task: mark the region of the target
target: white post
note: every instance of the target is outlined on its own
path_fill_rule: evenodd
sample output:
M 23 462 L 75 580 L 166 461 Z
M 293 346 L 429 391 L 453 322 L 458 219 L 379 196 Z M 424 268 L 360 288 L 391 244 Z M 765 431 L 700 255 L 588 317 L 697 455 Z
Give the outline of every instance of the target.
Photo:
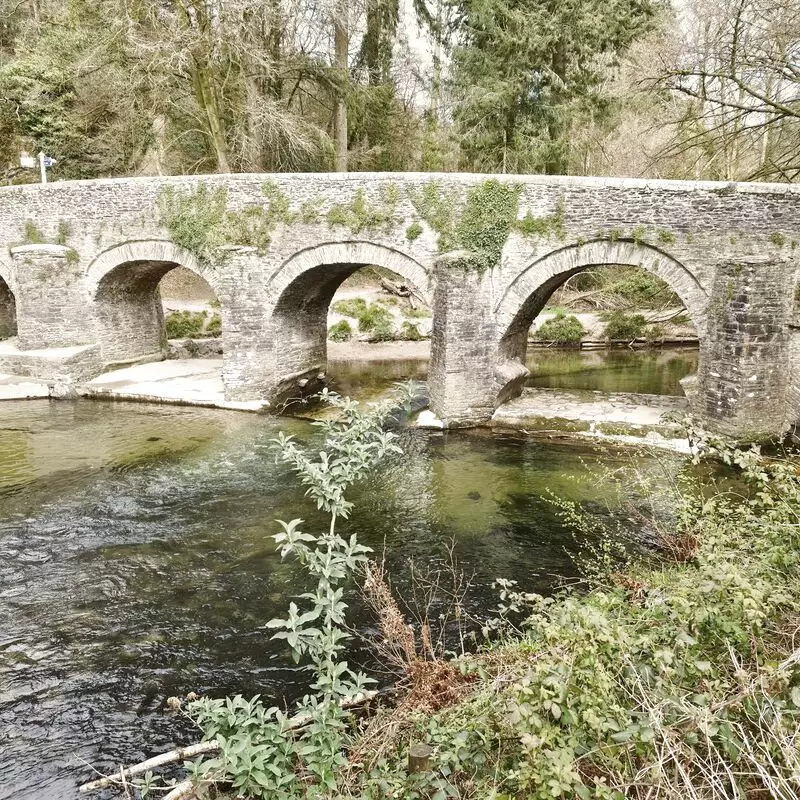
M 43 184 L 47 182 L 46 168 L 44 158 L 45 160 L 45 155 L 43 151 L 40 151 L 38 154 L 40 170 L 41 182 Z

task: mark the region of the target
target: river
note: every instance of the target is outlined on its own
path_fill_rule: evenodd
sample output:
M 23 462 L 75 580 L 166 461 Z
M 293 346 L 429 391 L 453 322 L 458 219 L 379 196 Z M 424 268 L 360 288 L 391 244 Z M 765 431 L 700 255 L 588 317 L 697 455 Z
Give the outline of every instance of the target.
M 304 518 L 309 530 L 324 523 L 285 470 L 275 464 L 271 441 L 281 429 L 309 442 L 319 435 L 308 421 L 195 408 L 88 401 L 73 402 L 11 402 L 0 405 L 0 800 L 63 800 L 76 797 L 76 783 L 92 778 L 90 764 L 104 771 L 198 738 L 185 723 L 162 710 L 164 698 L 189 692 L 261 694 L 271 701 L 291 698 L 301 690 L 308 675 L 294 668 L 282 643 L 272 642 L 263 626 L 308 585 L 297 565 L 279 560 L 270 536 L 278 530 L 276 519 Z M 341 527 L 384 555 L 397 592 L 410 595 L 411 563 L 423 569 L 445 565 L 451 540 L 462 570 L 471 577 L 466 606 L 478 619 L 496 604 L 495 577 L 513 578 L 523 589 L 547 592 L 578 573 L 574 559 L 578 544 L 549 499 L 551 495 L 576 501 L 600 516 L 614 510 L 617 499 L 602 474 L 631 462 L 629 452 L 574 443 L 558 443 L 484 431 L 439 433 L 406 428 L 400 437 L 406 454 L 353 490 L 354 515 Z M 341 364 L 333 368 L 343 390 L 364 398 L 384 390 L 390 380 L 425 377 L 425 362 L 389 362 L 383 365 Z M 635 457 L 641 470 L 681 469 L 680 458 L 663 454 Z M 353 587 L 349 593 L 354 625 L 362 631 L 375 626 Z M 367 647 L 354 640 L 352 658 L 369 664 Z

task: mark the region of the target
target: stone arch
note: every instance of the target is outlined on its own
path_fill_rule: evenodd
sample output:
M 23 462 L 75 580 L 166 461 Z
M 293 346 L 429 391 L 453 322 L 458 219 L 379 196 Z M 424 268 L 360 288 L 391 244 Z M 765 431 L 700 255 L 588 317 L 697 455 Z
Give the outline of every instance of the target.
M 270 394 L 280 393 L 298 379 L 324 368 L 327 356 L 327 313 L 334 294 L 344 280 L 362 267 L 375 266 L 387 269 L 399 275 L 430 304 L 432 295 L 431 279 L 427 270 L 415 260 L 395 248 L 366 241 L 346 241 L 316 245 L 297 252 L 279 266 L 269 277 L 267 291 L 270 300 L 267 323 L 268 339 L 272 344 Z
M 184 267 L 202 278 L 219 297 L 214 276 L 210 270 L 204 269 L 193 254 L 171 242 L 161 240 L 128 241 L 101 253 L 90 265 L 87 272 L 87 280 L 102 360 L 107 368 L 137 361 L 160 360 L 166 356 L 166 342 L 163 313 L 158 287 L 161 278 L 176 267 Z
M 552 252 L 536 260 L 514 279 L 497 302 L 494 309 L 499 335 L 497 378 L 501 385 L 497 403 L 501 403 L 521 390 L 527 371 L 525 367 L 528 329 L 555 290 L 573 275 L 590 267 L 616 264 L 640 267 L 664 280 L 683 301 L 701 341 L 701 354 L 706 327 L 707 293 L 689 269 L 673 257 L 653 246 L 627 241 L 596 240 L 582 245 L 571 245 Z

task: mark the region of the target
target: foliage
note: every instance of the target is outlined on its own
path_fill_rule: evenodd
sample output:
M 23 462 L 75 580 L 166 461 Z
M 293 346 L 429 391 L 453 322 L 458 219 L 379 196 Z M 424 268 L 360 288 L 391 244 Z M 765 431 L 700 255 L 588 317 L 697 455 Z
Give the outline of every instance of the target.
M 341 412 L 338 417 L 313 423 L 324 433 L 324 445 L 306 450 L 282 432 L 275 441 L 278 460 L 295 472 L 308 497 L 331 517 L 328 530 L 314 535 L 301 530 L 302 520 L 280 521 L 282 531 L 274 536 L 282 558 L 293 557 L 300 562 L 317 585 L 301 595 L 305 609 L 291 601 L 286 619 L 272 619 L 266 626 L 275 631 L 273 638 L 285 640 L 297 662 L 306 657 L 313 675 L 312 692 L 298 703 L 297 712 L 309 722 L 292 736 L 285 716 L 276 708 L 265 708 L 260 698 L 201 699 L 189 703 L 188 714 L 202 727 L 205 737 L 220 741 L 220 755 L 200 761 L 195 768 L 196 782 L 227 781 L 239 794 L 255 798 L 320 798 L 338 795 L 338 779 L 347 763 L 346 702 L 361 694 L 367 681 L 364 675 L 353 671 L 342 657 L 348 635 L 345 617 L 344 587 L 355 570 L 366 561 L 367 548 L 359 544 L 355 533 L 345 539 L 337 532 L 336 521 L 347 518 L 353 506 L 345 497 L 346 490 L 388 457 L 402 453 L 396 435 L 383 427 L 394 408 L 393 402 L 381 405 L 366 413 L 354 401 L 323 391 L 323 399 Z
M 460 136 L 463 167 L 477 172 L 539 173 L 564 174 L 568 172 L 570 133 L 582 114 L 601 116 L 612 101 L 603 85 L 608 62 L 613 63 L 632 43 L 653 25 L 657 3 L 622 0 L 601 4 L 588 0 L 569 3 L 545 2 L 532 5 L 515 0 L 461 0 L 457 4 L 458 33 L 453 54 L 454 123 Z
M 637 525 L 656 529 L 661 555 L 628 556 L 625 571 L 611 559 L 607 571 L 597 571 L 586 592 L 567 591 L 547 598 L 518 591 L 510 582 L 501 581 L 501 640 L 464 666 L 481 676 L 474 692 L 459 703 L 435 714 L 421 713 L 383 722 L 386 735 L 364 767 L 367 798 L 384 796 L 486 798 L 590 798 L 620 800 L 630 797 L 695 798 L 796 797 L 800 787 L 797 731 L 800 724 L 800 655 L 794 639 L 800 607 L 796 586 L 800 563 L 800 481 L 795 464 L 763 459 L 757 451 L 737 451 L 717 445 L 709 451 L 729 463 L 738 473 L 722 487 L 695 475 L 666 489 L 674 505 L 668 519 L 637 516 Z M 433 746 L 431 769 L 422 776 L 407 775 L 407 741 L 424 741 Z M 583 536 L 597 536 L 599 522 L 566 503 L 561 511 Z M 643 497 L 652 496 L 652 484 L 627 471 L 617 479 L 637 486 Z
M 500 264 L 503 248 L 516 221 L 521 185 L 506 183 L 491 179 L 471 188 L 468 192 L 465 205 L 454 228 L 450 248 L 455 249 L 463 249 L 473 254 L 476 268 L 480 270 L 490 269 Z
M 173 241 L 193 254 L 203 262 L 212 259 L 213 249 L 226 243 L 226 234 L 224 226 L 226 212 L 227 192 L 223 186 L 212 191 L 203 183 L 199 183 L 193 191 L 185 192 L 178 192 L 171 186 L 165 187 L 158 199 L 161 224 L 168 230 Z
M 24 240 L 26 244 L 40 244 L 45 242 L 45 237 L 34 223 L 30 220 L 26 220 L 24 224 Z
M 332 306 L 332 310 L 337 313 L 354 318 L 358 318 L 367 308 L 367 303 L 365 299 L 360 297 L 354 297 L 336 301 Z
M 402 324 L 399 336 L 400 340 L 413 341 L 420 341 L 425 338 L 419 329 L 418 325 L 405 321 Z
M 328 331 L 328 338 L 333 341 L 339 342 L 348 341 L 352 338 L 353 330 L 350 324 L 347 320 L 340 320 L 340 321 L 331 326 Z
M 407 227 L 406 232 L 406 239 L 410 242 L 414 241 L 423 233 L 423 229 L 419 222 L 414 221 Z
M 553 342 L 559 345 L 578 345 L 586 332 L 575 315 L 567 315 L 564 311 L 559 309 L 555 314 L 536 329 L 535 335 L 537 339 Z
M 204 183 L 200 183 L 192 190 L 183 193 L 170 186 L 165 187 L 158 199 L 161 224 L 169 231 L 174 242 L 190 251 L 203 262 L 213 261 L 215 249 L 226 244 L 252 246 L 263 252 L 268 249 L 273 231 L 280 224 L 289 224 L 295 220 L 295 216 L 290 210 L 289 201 L 274 182 L 267 181 L 261 186 L 265 199 L 265 205 L 248 205 L 237 211 L 227 210 L 227 191 L 224 186 L 211 191 Z
M 605 334 L 607 339 L 614 340 L 622 340 L 631 341 L 635 339 L 643 337 L 647 324 L 645 317 L 640 314 L 627 314 L 621 311 L 615 311 L 605 315 Z
M 363 189 L 358 189 L 353 200 L 350 204 L 338 204 L 331 207 L 327 214 L 327 222 L 331 227 L 340 226 L 347 227 L 352 233 L 357 234 L 365 231 L 390 228 L 393 222 L 398 198 L 397 188 L 392 185 L 382 189 L 379 202 L 369 203 L 366 199 Z
M 204 337 L 211 336 L 219 336 L 221 332 L 221 320 L 218 314 L 214 314 L 209 320 L 207 312 L 177 311 L 166 316 L 165 323 L 167 338 L 171 339 Z
M 528 210 L 524 217 L 516 221 L 516 228 L 524 237 L 535 236 L 543 236 L 553 235 L 560 239 L 564 237 L 564 203 L 563 198 L 560 198 L 553 214 L 536 217 Z
M 416 308 L 408 308 L 403 311 L 404 316 L 408 318 L 431 318 L 431 312 L 426 306 L 420 306 Z
M 358 327 L 360 332 L 367 333 L 373 333 L 378 329 L 384 329 L 392 324 L 392 315 L 387 309 L 375 303 L 373 303 L 363 309 L 358 315 Z

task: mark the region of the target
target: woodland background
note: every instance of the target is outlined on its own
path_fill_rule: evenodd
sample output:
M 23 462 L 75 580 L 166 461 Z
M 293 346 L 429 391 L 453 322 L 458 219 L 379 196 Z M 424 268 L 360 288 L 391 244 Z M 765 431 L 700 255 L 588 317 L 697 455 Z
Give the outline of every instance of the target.
M 793 181 L 800 173 L 800 4 L 795 0 L 725 0 L 672 3 L 649 0 L 0 0 L 0 179 L 7 183 L 37 180 L 36 171 L 18 169 L 20 151 L 43 151 L 57 159 L 53 179 L 180 173 L 345 170 L 531 172 L 699 179 Z

